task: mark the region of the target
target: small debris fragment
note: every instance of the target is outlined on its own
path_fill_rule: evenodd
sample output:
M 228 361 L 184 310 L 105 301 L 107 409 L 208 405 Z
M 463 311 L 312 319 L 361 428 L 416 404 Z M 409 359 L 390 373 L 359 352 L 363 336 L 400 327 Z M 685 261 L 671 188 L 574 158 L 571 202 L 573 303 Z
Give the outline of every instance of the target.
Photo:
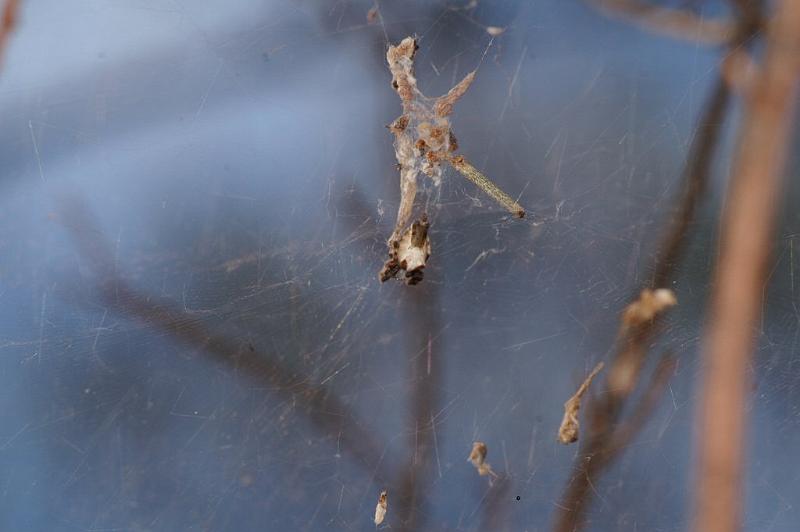
M 565 445 L 573 443 L 578 440 L 579 430 L 579 423 L 578 416 L 581 405 L 581 401 L 583 396 L 586 392 L 595 376 L 602 370 L 604 363 L 600 361 L 587 377 L 573 396 L 564 403 L 564 415 L 558 433 L 558 440 Z
M 367 16 L 367 23 L 369 24 L 373 24 L 377 22 L 379 13 L 378 11 L 378 7 L 377 5 L 373 5 L 373 7 L 368 11 Z
M 497 474 L 493 472 L 492 468 L 485 460 L 488 452 L 488 448 L 484 442 L 477 441 L 473 443 L 473 448 L 467 460 L 472 463 L 477 470 L 480 476 L 484 476 L 489 475 L 496 478 Z
M 629 305 L 625 310 L 622 319 L 623 329 L 632 328 L 650 321 L 655 318 L 657 314 L 677 304 L 676 296 L 672 290 L 663 288 L 654 290 L 648 289 L 644 289 L 641 293 L 639 299 Z
M 379 500 L 376 506 L 375 511 L 374 522 L 377 527 L 384 521 L 387 511 L 388 507 L 387 500 L 387 491 L 384 490 L 380 493 Z
M 495 26 L 488 26 L 487 28 L 486 26 L 486 31 L 490 36 L 495 37 L 496 37 L 502 34 L 506 31 L 506 28 L 499 27 Z

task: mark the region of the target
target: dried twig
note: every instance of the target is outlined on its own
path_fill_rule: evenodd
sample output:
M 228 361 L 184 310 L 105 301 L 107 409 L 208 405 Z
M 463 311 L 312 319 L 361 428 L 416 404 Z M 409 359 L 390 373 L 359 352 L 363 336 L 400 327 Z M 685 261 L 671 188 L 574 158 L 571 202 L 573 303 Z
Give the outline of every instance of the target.
M 407 284 L 416 284 L 421 280 L 430 252 L 430 242 L 427 235 L 428 223 L 425 215 L 410 225 L 418 188 L 417 175 L 421 172 L 430 178 L 436 187 L 441 183 L 442 163 L 450 164 L 518 217 L 524 216 L 524 209 L 460 156 L 453 156 L 458 146 L 448 118 L 457 102 L 466 92 L 474 80 L 476 71 L 470 72 L 445 95 L 434 99 L 426 98 L 418 88 L 414 70 L 414 56 L 418 47 L 415 38 L 407 37 L 387 51 L 387 61 L 392 77 L 392 85 L 400 97 L 404 113 L 388 127 L 395 137 L 395 153 L 399 166 L 401 195 L 395 227 L 388 241 L 389 257 L 379 275 L 381 281 L 385 281 L 404 271 Z
M 567 400 L 564 405 L 564 416 L 558 431 L 558 438 L 561 443 L 565 444 L 569 444 L 578 440 L 579 430 L 579 423 L 578 416 L 581 404 L 582 397 L 586 392 L 595 376 L 602 370 L 604 363 L 600 361 L 586 378 L 572 397 Z
M 748 99 L 723 219 L 720 250 L 715 277 L 710 323 L 705 342 L 705 367 L 702 383 L 701 423 L 697 439 L 699 454 L 694 530 L 706 532 L 731 532 L 739 529 L 748 368 L 754 340 L 753 329 L 760 315 L 762 289 L 770 253 L 776 201 L 781 187 L 781 175 L 786 159 L 794 112 L 797 82 L 800 71 L 800 1 L 783 0 L 777 3 L 776 13 L 768 29 L 766 50 L 762 67 L 754 82 Z
M 525 214 L 524 209 L 512 198 L 500 189 L 473 166 L 462 156 L 454 156 L 449 159 L 450 164 L 463 175 L 481 188 L 496 201 L 507 209 L 511 213 L 517 217 L 522 218 Z
M 624 19 L 651 32 L 675 38 L 714 45 L 729 42 L 734 35 L 736 26 L 734 22 L 729 20 L 708 20 L 688 10 L 661 7 L 647 3 L 643 0 L 586 0 L 609 17 Z

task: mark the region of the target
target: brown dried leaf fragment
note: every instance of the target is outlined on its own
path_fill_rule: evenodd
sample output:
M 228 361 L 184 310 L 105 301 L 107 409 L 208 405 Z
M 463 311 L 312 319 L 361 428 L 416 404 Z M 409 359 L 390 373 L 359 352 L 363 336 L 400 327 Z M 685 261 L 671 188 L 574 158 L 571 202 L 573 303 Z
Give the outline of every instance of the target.
M 582 398 L 590 386 L 593 379 L 604 367 L 604 362 L 599 362 L 592 371 L 586 378 L 574 395 L 564 403 L 564 415 L 558 433 L 558 440 L 564 444 L 571 444 L 578 440 L 579 430 L 579 422 L 578 417 Z
M 409 118 L 405 115 L 401 115 L 387 127 L 396 135 L 403 133 L 407 127 L 409 122 Z
M 380 493 L 379 500 L 377 504 L 375 509 L 374 522 L 377 527 L 384 521 L 388 508 L 388 502 L 387 504 L 388 495 L 386 489 Z
M 643 290 L 640 294 L 639 299 L 629 305 L 625 310 L 622 319 L 623 330 L 625 329 L 632 328 L 652 320 L 661 312 L 677 304 L 676 296 L 672 290 L 663 288 L 654 290 L 648 288 Z
M 488 448 L 484 442 L 476 441 L 473 445 L 471 452 L 467 460 L 476 468 L 480 476 L 485 476 L 489 475 L 493 477 L 497 478 L 497 474 L 492 469 L 490 465 L 485 461 L 488 453 Z

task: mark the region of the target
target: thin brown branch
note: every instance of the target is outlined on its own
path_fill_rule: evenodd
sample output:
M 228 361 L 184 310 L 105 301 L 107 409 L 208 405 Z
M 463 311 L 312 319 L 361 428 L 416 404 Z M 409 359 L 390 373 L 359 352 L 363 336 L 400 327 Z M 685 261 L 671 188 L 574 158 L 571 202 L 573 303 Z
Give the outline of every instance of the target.
M 390 477 L 383 460 L 384 444 L 358 420 L 348 406 L 338 400 L 328 388 L 296 376 L 273 357 L 254 348 L 241 352 L 237 341 L 209 330 L 194 317 L 166 302 L 159 302 L 158 298 L 139 294 L 115 275 L 110 247 L 87 208 L 79 199 L 71 199 L 64 210 L 64 224 L 72 234 L 79 249 L 97 275 L 100 297 L 108 309 L 152 327 L 210 355 L 216 360 L 231 365 L 238 371 L 262 382 L 280 393 L 287 394 L 305 408 L 309 420 L 325 434 L 341 434 L 339 444 L 344 452 L 349 453 L 355 462 L 365 466 L 380 484 L 386 484 Z
M 653 5 L 641 0 L 586 0 L 593 6 L 611 18 L 619 18 L 632 23 L 650 32 L 688 41 L 714 45 L 723 44 L 730 41 L 734 35 L 736 26 L 733 21 L 728 20 L 706 19 L 688 10 L 668 8 Z
M 765 57 L 747 103 L 723 219 L 721 240 L 710 312 L 710 322 L 705 341 L 699 432 L 695 435 L 698 452 L 694 530 L 706 532 L 731 532 L 740 529 L 740 516 L 746 419 L 747 374 L 754 342 L 753 330 L 760 314 L 762 288 L 770 255 L 775 214 L 794 116 L 797 83 L 800 72 L 800 1 L 784 0 L 777 3 L 775 16 L 768 30 Z
M 669 229 L 664 236 L 660 246 L 653 278 L 653 286 L 667 286 L 677 267 L 686 245 L 688 232 L 708 183 L 711 167 L 722 130 L 722 126 L 730 100 L 730 88 L 720 76 L 714 86 L 703 115 L 698 124 L 686 164 L 683 179 L 685 183 L 683 196 Z
M 664 355 L 660 361 L 650 381 L 644 389 L 644 395 L 626 421 L 615 429 L 606 447 L 603 459 L 607 465 L 618 455 L 620 451 L 630 444 L 649 419 L 651 414 L 660 401 L 666 388 L 670 378 L 674 372 L 677 364 L 675 359 L 669 355 Z

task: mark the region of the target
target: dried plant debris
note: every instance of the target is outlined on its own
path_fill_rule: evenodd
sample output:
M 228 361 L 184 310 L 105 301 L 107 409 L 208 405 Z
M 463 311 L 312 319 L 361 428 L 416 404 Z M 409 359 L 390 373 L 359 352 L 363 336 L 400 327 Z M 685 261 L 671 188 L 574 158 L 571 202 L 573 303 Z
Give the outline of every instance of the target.
M 603 362 L 599 362 L 592 371 L 586 378 L 574 395 L 567 400 L 564 405 L 564 416 L 558 431 L 558 440 L 564 444 L 571 444 L 578 440 L 579 432 L 579 422 L 578 417 L 581 405 L 582 398 L 587 391 L 594 377 L 601 371 L 604 366 Z
M 388 505 L 387 501 L 388 497 L 387 491 L 383 490 L 380 494 L 379 499 L 375 509 L 374 522 L 376 526 L 378 526 L 383 523 L 388 509 Z
M 464 159 L 464 157 L 459 155 L 450 158 L 449 163 L 457 170 L 471 181 L 480 187 L 496 201 L 505 207 L 511 213 L 520 218 L 524 217 L 525 213 L 524 209 L 512 198 L 500 189 L 473 166 Z
M 477 470 L 480 476 L 485 476 L 489 475 L 491 477 L 497 478 L 497 474 L 492 469 L 490 465 L 486 461 L 486 457 L 488 452 L 488 448 L 484 442 L 476 441 L 473 445 L 471 452 L 467 460 L 472 463 Z
M 502 35 L 506 30 L 506 28 L 494 26 L 486 26 L 486 31 L 490 36 L 495 37 Z
M 374 24 L 378 21 L 379 17 L 379 9 L 376 3 L 372 8 L 370 8 L 367 14 L 367 24 Z
M 418 47 L 416 40 L 410 36 L 387 50 L 387 61 L 392 77 L 392 85 L 400 98 L 403 112 L 388 128 L 395 137 L 394 147 L 399 170 L 401 195 L 395 228 L 388 241 L 389 258 L 380 273 L 380 281 L 385 281 L 404 271 L 407 284 L 415 284 L 422 280 L 423 272 L 430 253 L 430 244 L 427 233 L 429 225 L 425 213 L 411 224 L 418 187 L 418 178 L 420 173 L 430 178 L 434 186 L 440 186 L 442 173 L 442 163 L 448 163 L 518 217 L 524 217 L 524 209 L 465 160 L 464 156 L 455 156 L 458 145 L 448 118 L 457 102 L 466 92 L 474 80 L 476 71 L 470 72 L 446 94 L 434 99 L 425 97 L 418 88 L 414 70 L 414 57 Z
M 622 324 L 623 330 L 632 328 L 648 322 L 654 319 L 656 315 L 669 308 L 677 304 L 676 296 L 672 290 L 663 288 L 654 290 L 650 289 L 644 289 L 641 293 L 639 299 L 630 304 L 625 310 L 622 319 Z
M 421 219 L 414 222 L 403 234 L 400 239 L 392 242 L 392 248 L 389 253 L 390 257 L 381 271 L 380 276 L 381 281 L 385 281 L 396 276 L 401 270 L 405 271 L 405 278 L 408 285 L 415 285 L 423 279 L 423 271 L 431 251 L 430 241 L 428 237 L 428 223 L 427 218 L 424 214 Z

